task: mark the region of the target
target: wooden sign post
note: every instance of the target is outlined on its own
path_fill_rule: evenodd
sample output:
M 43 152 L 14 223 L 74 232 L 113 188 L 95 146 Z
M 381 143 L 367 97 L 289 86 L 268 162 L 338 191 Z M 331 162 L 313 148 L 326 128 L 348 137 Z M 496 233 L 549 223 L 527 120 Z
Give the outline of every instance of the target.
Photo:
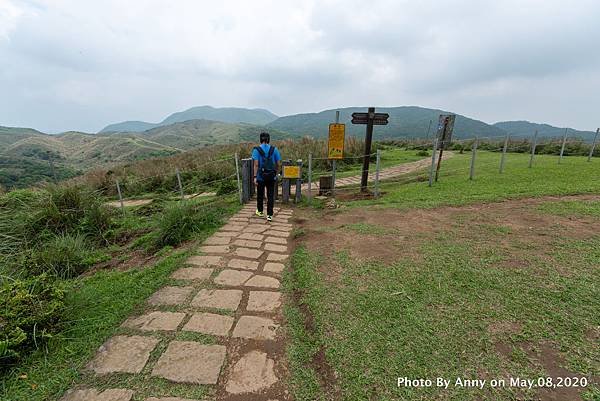
M 444 149 L 447 148 L 451 141 L 455 119 L 455 115 L 451 114 L 449 115 L 440 115 L 438 123 L 437 134 L 438 141 L 437 143 L 440 150 L 436 170 L 435 177 L 435 181 L 438 182 L 439 173 Z M 437 151 L 433 148 L 433 152 Z
M 385 113 L 375 113 L 375 107 L 369 107 L 367 113 L 352 113 L 352 124 L 366 124 L 365 149 L 363 161 L 363 167 L 361 181 L 361 192 L 367 192 L 367 187 L 371 149 L 373 130 L 373 125 L 387 125 L 388 123 L 389 114 Z

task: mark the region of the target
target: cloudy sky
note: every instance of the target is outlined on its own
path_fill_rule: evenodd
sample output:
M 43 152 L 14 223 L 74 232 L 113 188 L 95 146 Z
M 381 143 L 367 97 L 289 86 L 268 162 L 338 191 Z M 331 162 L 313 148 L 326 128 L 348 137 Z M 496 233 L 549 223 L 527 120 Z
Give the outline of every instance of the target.
M 198 105 L 262 107 L 281 115 L 346 106 L 383 106 L 416 105 L 449 110 L 489 122 L 521 119 L 591 130 L 600 124 L 600 0 L 440 0 L 436 1 L 350 0 L 289 1 L 113 0 L 0 0 L 0 125 L 32 127 L 49 132 L 76 130 L 95 132 L 110 123 L 126 120 L 159 121 L 172 112 Z

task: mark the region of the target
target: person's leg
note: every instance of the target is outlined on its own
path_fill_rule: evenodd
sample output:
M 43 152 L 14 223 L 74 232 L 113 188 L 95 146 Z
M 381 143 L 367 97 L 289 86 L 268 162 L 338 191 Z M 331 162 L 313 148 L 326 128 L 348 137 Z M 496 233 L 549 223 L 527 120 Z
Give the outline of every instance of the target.
M 263 211 L 264 193 L 265 185 L 263 181 L 258 181 L 257 184 L 257 209 L 260 213 L 261 212 Z
M 267 182 L 266 181 L 267 195 L 267 213 L 268 217 L 273 215 L 274 202 L 274 198 L 275 180 L 271 180 Z

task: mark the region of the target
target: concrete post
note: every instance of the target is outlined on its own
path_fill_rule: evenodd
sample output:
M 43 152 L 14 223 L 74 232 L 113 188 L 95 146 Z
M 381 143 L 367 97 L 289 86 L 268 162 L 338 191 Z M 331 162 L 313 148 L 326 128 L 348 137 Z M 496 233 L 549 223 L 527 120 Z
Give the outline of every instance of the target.
M 532 168 L 536 148 L 537 144 L 537 139 L 538 131 L 536 130 L 532 140 L 531 151 L 530 159 L 529 164 L 529 168 Z
M 478 145 L 478 138 L 476 138 L 472 146 L 472 155 L 470 168 L 470 172 L 469 179 L 473 180 L 474 177 L 475 167 L 476 154 Z
M 591 146 L 590 151 L 588 157 L 588 162 L 590 162 L 594 152 L 598 135 L 599 135 L 600 129 L 600 128 L 598 128 L 595 134 L 593 142 Z
M 179 168 L 176 168 L 176 173 L 178 184 L 181 200 L 185 199 L 184 198 L 184 194 L 181 177 Z

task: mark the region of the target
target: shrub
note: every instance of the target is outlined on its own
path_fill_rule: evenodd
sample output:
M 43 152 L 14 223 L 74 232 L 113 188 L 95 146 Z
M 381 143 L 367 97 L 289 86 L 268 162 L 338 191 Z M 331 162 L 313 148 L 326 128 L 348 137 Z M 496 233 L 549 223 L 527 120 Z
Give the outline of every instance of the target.
M 21 357 L 28 351 L 43 344 L 45 340 L 57 333 L 60 318 L 64 309 L 64 292 L 46 275 L 20 280 L 4 281 L 0 286 L 0 360 L 7 362 L 13 361 Z M 0 366 L 7 366 L 3 362 Z
M 418 156 L 424 157 L 429 156 L 430 156 L 429 152 L 428 151 L 423 149 L 424 150 L 420 150 L 415 154 Z
M 33 275 L 45 273 L 64 279 L 72 278 L 82 273 L 85 269 L 94 264 L 96 256 L 85 239 L 83 235 L 77 235 L 59 234 L 48 241 L 42 244 L 32 252 L 30 264 L 27 262 L 29 273 Z
M 190 239 L 192 235 L 210 228 L 216 227 L 220 224 L 223 211 L 217 207 L 182 201 L 168 205 L 165 209 L 163 214 L 159 217 L 158 226 L 155 243 L 155 248 L 159 249 L 165 246 L 175 246 L 186 240 Z
M 237 181 L 233 180 L 225 180 L 221 182 L 220 182 L 217 188 L 216 194 L 219 196 L 224 195 L 230 194 L 236 192 L 238 189 L 237 185 Z

